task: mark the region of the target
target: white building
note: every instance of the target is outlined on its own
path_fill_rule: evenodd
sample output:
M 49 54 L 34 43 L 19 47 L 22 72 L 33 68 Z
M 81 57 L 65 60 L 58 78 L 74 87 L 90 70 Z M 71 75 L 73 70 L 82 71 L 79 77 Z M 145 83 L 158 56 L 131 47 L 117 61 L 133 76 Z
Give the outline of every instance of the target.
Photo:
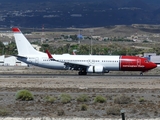
M 41 46 L 40 46 L 33 44 L 32 45 L 36 50 L 40 51 Z
M 27 64 L 16 59 L 17 58 L 13 56 L 7 57 L 5 59 L 4 55 L 2 56 L 0 56 L 0 65 L 3 66 L 29 66 Z
M 5 58 L 3 54 L 1 57 L 0 55 L 0 66 L 3 66 L 4 64 L 4 60 Z

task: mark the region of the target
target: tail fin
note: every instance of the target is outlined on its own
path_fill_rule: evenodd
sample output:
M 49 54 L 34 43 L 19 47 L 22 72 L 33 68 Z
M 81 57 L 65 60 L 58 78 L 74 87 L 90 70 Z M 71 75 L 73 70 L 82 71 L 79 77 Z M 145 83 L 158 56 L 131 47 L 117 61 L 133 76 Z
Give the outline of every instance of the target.
M 34 49 L 27 39 L 26 38 L 21 32 L 19 29 L 20 28 L 12 28 L 12 30 L 14 34 L 15 39 L 17 48 L 18 50 L 18 55 L 22 55 L 20 56 L 27 55 L 33 55 L 42 54 L 46 54 L 41 52 L 40 52 Z

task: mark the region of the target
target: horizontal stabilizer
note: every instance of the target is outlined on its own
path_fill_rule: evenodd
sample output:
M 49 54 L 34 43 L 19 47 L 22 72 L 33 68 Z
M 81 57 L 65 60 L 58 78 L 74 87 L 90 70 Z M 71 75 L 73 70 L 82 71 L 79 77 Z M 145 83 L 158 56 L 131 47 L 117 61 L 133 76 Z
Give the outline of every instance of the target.
M 27 59 L 27 57 L 16 55 L 12 55 L 19 58 L 23 58 Z

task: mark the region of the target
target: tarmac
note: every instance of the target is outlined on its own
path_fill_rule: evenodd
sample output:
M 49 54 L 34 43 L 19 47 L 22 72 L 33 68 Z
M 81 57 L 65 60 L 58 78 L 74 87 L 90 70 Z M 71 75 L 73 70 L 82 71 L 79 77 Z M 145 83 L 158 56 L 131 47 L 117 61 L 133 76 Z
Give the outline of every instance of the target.
M 54 118 L 46 117 L 40 118 L 42 117 L 38 118 L 14 118 L 9 117 L 5 118 L 0 118 L 0 120 L 122 120 L 122 118 L 117 119 L 109 118 L 96 118 L 98 119 L 94 118 Z M 148 119 L 133 119 L 135 118 L 131 119 L 133 118 L 128 119 L 128 118 L 125 120 L 160 120 L 160 118 Z

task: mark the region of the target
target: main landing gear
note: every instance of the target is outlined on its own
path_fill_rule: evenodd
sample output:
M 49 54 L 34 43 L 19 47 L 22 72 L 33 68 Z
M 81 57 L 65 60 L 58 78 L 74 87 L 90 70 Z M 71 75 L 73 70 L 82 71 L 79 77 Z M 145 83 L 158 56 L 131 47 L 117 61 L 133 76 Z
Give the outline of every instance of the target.
M 143 76 L 143 72 L 141 72 L 140 75 Z
M 87 75 L 87 74 L 86 70 L 82 70 L 78 72 L 78 75 Z

